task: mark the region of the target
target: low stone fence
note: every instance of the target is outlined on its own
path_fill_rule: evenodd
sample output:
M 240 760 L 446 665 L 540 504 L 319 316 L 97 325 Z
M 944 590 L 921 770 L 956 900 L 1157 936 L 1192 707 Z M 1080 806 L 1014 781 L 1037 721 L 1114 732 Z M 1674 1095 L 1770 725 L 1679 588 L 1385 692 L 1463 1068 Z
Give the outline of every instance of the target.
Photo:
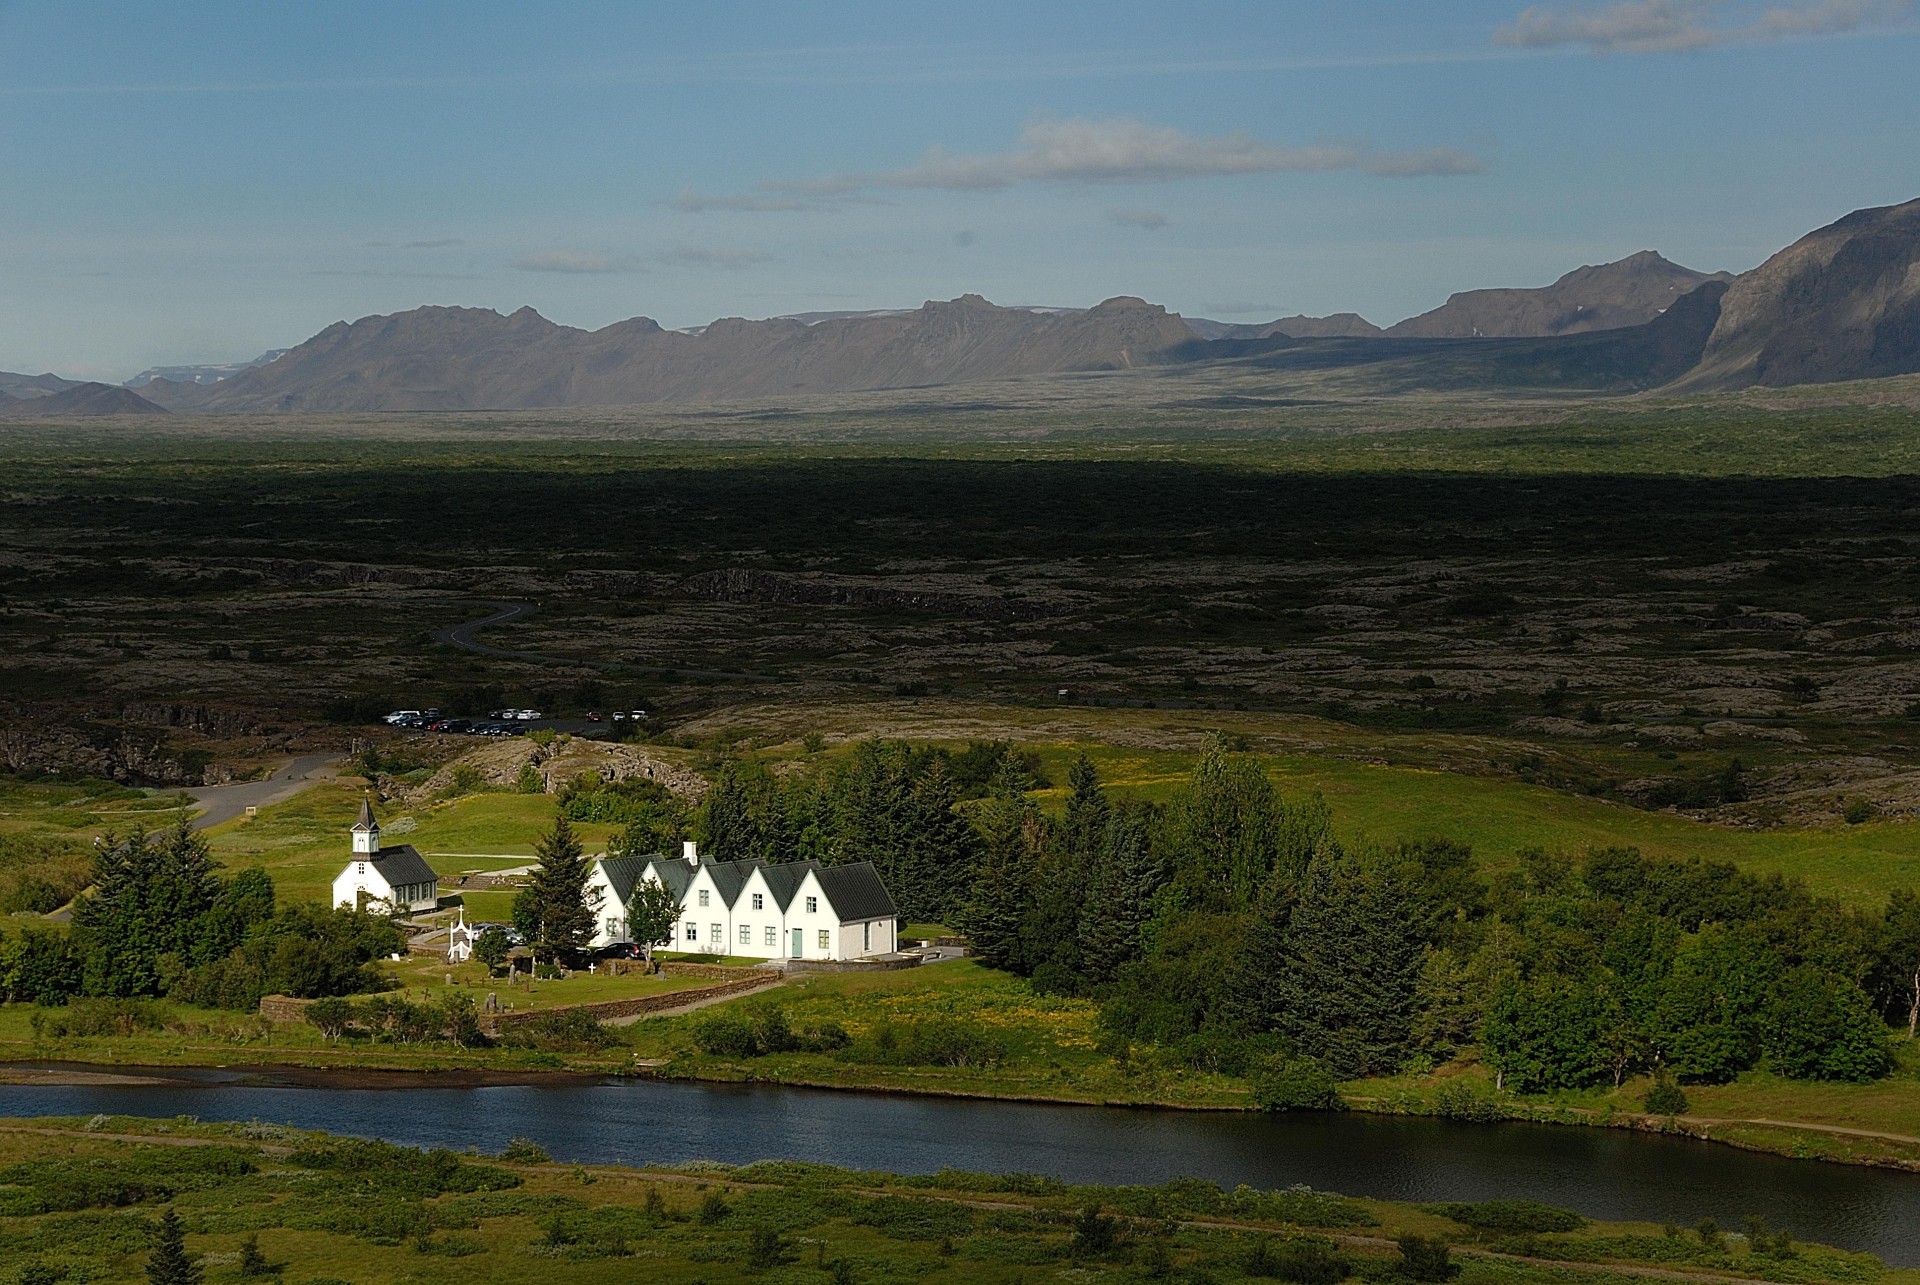
M 259 1007 L 259 1015 L 269 1021 L 278 1023 L 301 1022 L 305 1020 L 306 1010 L 313 1000 L 280 995 L 271 995 L 262 997 Z
M 633 1017 L 744 993 L 778 982 L 778 976 L 768 971 L 733 969 L 732 974 L 751 973 L 712 986 L 692 988 L 627 999 L 565 1006 L 542 1010 L 479 1015 L 481 1030 L 490 1036 L 498 1035 L 505 1027 L 524 1024 L 564 1013 L 585 1013 L 600 1021 Z
M 661 961 L 661 971 L 664 975 L 698 977 L 724 980 L 766 974 L 769 970 L 752 966 L 747 967 L 704 963 L 672 961 Z
M 837 961 L 791 959 L 785 962 L 785 969 L 789 974 L 890 971 L 918 967 L 923 961 L 923 957 L 915 953 Z

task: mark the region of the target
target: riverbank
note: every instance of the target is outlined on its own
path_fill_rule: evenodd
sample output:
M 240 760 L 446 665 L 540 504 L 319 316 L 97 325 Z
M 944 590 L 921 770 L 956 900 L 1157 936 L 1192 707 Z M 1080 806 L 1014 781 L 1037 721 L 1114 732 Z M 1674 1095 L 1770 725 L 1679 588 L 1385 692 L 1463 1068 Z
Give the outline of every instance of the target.
M 309 1077 L 307 1083 L 384 1085 L 413 1074 L 442 1083 L 534 1084 L 549 1076 L 622 1076 L 705 1083 L 760 1083 L 922 1097 L 1215 1112 L 1256 1109 L 1249 1080 L 1185 1066 L 1153 1050 L 1136 1050 L 1123 1062 L 1100 1049 L 1094 1006 L 1084 1001 L 1037 995 L 1024 983 L 959 960 L 899 972 L 796 978 L 772 992 L 682 1016 L 650 1017 L 607 1033 L 606 1043 L 477 1048 L 369 1041 L 364 1036 L 330 1042 L 310 1026 L 164 1003 L 143 1007 L 141 1021 L 91 1034 L 60 1033 L 62 1009 L 0 1008 L 0 1063 L 75 1068 L 74 1074 L 159 1074 L 185 1070 Z M 1674 1134 L 1792 1158 L 1920 1171 L 1920 1082 L 1907 1047 L 1907 1062 L 1889 1078 L 1865 1086 L 1789 1081 L 1754 1071 L 1727 1085 L 1688 1086 L 1689 1110 L 1670 1117 L 1642 1111 L 1646 1082 L 1529 1099 L 1497 1091 L 1482 1068 L 1464 1060 L 1421 1074 L 1342 1085 L 1349 1109 L 1370 1114 L 1529 1122 Z M 776 1008 L 796 1030 L 835 1024 L 853 1036 L 943 1022 L 978 1036 L 989 1053 L 976 1065 L 945 1066 L 913 1061 L 911 1052 L 876 1050 L 871 1040 L 833 1051 L 792 1051 L 728 1058 L 702 1051 L 701 1024 L 716 1013 L 749 1017 Z
M 655 1279 L 804 1279 L 968 1282 L 1070 1272 L 1074 1279 L 1225 1279 L 1276 1275 L 1274 1261 L 1313 1256 L 1327 1269 L 1315 1279 L 1393 1280 L 1412 1252 L 1452 1258 L 1470 1281 L 1528 1285 L 1644 1280 L 1859 1285 L 1917 1285 L 1920 1270 L 1889 1268 L 1870 1256 L 1785 1239 L 1758 1220 L 1739 1230 L 1592 1219 L 1530 1201 L 1426 1203 L 1355 1198 L 1299 1187 L 1265 1190 L 1187 1179 L 1156 1185 L 1107 1186 L 953 1170 L 918 1176 L 786 1161 L 677 1163 L 658 1166 L 552 1163 L 535 1143 L 517 1142 L 499 1156 L 435 1154 L 286 1127 L 99 1115 L 87 1118 L 0 1120 L 0 1153 L 11 1183 L 0 1216 L 0 1270 L 118 1279 L 139 1276 L 155 1218 L 169 1204 L 183 1213 L 187 1251 L 210 1269 L 239 1268 L 247 1254 L 290 1269 L 323 1261 L 336 1280 L 605 1281 L 628 1279 L 640 1259 Z

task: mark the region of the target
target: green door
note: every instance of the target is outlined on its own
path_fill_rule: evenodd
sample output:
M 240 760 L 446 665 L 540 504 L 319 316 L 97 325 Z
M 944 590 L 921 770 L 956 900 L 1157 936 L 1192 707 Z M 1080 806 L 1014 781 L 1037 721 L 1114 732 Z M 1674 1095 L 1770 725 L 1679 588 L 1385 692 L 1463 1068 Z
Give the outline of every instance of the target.
M 801 958 L 803 953 L 803 929 L 796 928 L 791 930 L 791 957 L 797 959 Z

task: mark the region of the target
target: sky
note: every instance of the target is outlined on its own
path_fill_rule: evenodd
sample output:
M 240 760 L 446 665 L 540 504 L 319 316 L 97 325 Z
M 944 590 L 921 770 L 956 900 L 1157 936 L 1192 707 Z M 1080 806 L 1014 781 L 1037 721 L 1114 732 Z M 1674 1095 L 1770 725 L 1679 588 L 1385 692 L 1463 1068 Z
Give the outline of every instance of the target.
M 586 329 L 643 314 L 671 327 L 803 311 L 906 307 L 971 291 L 1003 304 L 1086 306 L 1123 293 L 1227 322 L 1352 310 L 1383 326 L 1473 287 L 1543 285 L 1569 269 L 1650 248 L 1698 269 L 1740 271 L 1848 210 L 1920 197 L 1920 9 L 1913 0 L 1604 0 L 1532 5 L 1512 0 L 1297 0 L 920 4 L 705 0 L 702 4 L 359 0 L 306 4 L 0 0 L 0 370 L 119 380 L 154 365 L 244 360 L 343 321 L 435 303 L 537 311 Z

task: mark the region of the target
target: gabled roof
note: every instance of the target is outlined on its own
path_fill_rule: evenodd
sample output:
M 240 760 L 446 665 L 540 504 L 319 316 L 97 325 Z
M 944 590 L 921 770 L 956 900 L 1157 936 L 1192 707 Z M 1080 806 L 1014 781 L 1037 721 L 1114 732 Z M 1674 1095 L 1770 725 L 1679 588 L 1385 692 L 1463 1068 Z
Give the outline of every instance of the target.
M 743 861 L 710 863 L 706 866 L 724 905 L 732 908 L 753 870 L 764 866 L 765 862 L 757 857 Z
M 679 899 L 683 900 L 693 877 L 694 869 L 683 860 L 677 860 L 664 857 L 650 858 L 649 865 L 657 879 Z
M 766 865 L 761 868 L 761 873 L 777 906 L 784 912 L 790 905 L 800 885 L 809 871 L 819 869 L 818 861 L 791 862 Z
M 644 857 L 601 857 L 597 863 L 604 873 L 615 899 L 623 905 L 631 901 L 635 886 L 642 878 L 652 858 Z
M 816 869 L 816 879 L 841 922 L 898 917 L 898 910 L 871 861 L 845 865 Z
M 399 845 L 383 848 L 368 858 L 382 878 L 391 886 L 411 884 L 438 883 L 438 876 L 412 845 Z

